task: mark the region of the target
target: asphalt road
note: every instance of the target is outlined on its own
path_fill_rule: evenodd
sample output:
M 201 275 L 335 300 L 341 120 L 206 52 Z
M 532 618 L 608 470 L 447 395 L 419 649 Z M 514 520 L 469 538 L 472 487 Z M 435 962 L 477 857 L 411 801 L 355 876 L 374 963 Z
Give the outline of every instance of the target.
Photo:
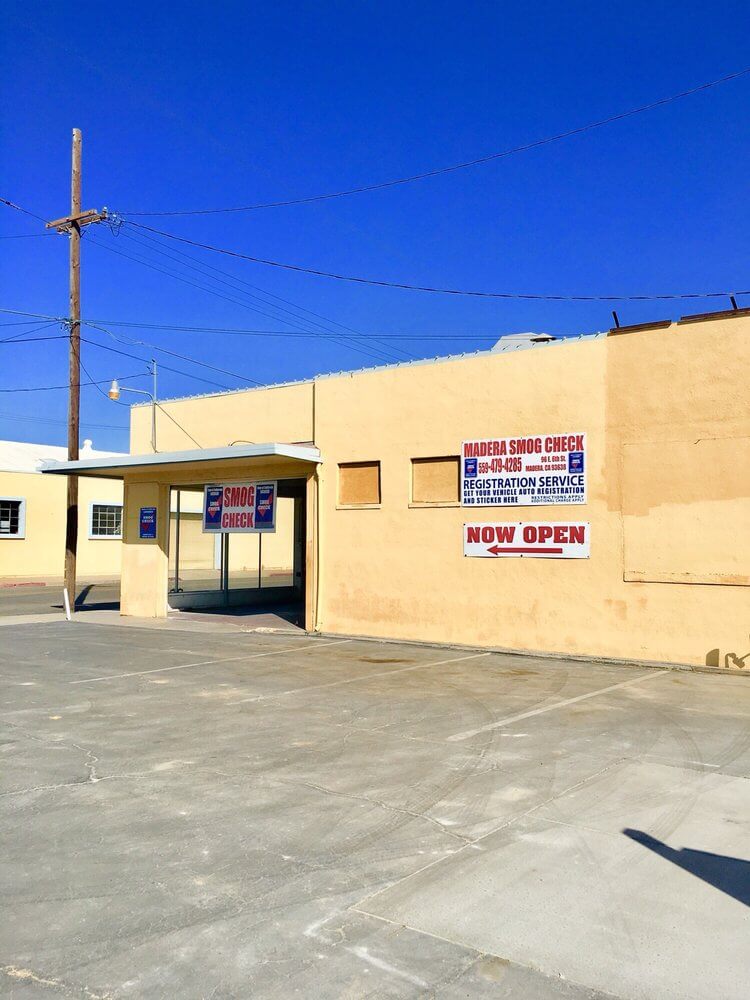
M 225 634 L 43 621 L 0 627 L 0 721 L 2 732 L 0 994 L 13 998 L 332 998 L 512 998 L 516 1000 L 731 1000 L 747 996 L 750 929 L 750 684 L 747 679 L 309 636 Z
M 62 583 L 44 586 L 21 585 L 17 586 L 0 586 L 0 618 L 19 615 L 38 614 L 47 614 L 63 609 Z M 89 584 L 83 581 L 77 588 L 76 606 L 78 609 L 113 608 L 119 605 L 120 594 L 119 583 L 103 583 Z

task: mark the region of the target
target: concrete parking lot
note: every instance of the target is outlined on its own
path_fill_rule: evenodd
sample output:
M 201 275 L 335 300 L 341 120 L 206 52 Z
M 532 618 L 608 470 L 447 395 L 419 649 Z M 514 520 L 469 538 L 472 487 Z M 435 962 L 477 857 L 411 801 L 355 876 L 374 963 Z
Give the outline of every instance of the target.
M 154 998 L 508 998 L 530 1000 L 745 998 L 750 970 L 750 729 L 750 685 L 746 678 L 310 636 L 225 633 L 71 622 L 0 626 L 2 791 L 0 819 L 4 913 L 0 928 L 0 994 L 7 997 Z

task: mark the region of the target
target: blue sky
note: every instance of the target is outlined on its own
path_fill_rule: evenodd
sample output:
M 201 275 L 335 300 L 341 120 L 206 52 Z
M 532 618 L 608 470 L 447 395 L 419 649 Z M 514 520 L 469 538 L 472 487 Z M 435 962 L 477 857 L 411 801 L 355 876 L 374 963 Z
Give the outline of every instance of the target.
M 747 66 L 748 3 L 726 3 L 310 3 L 184 2 L 180 5 L 146 4 L 6 5 L 0 51 L 3 99 L 0 114 L 4 196 L 49 219 L 68 212 L 71 128 L 83 129 L 84 205 L 127 212 L 219 207 L 299 197 L 389 179 L 504 149 L 666 96 Z M 748 287 L 750 76 L 594 132 L 493 163 L 388 190 L 333 201 L 233 215 L 139 219 L 190 238 L 292 263 L 389 280 L 478 289 L 571 294 L 636 294 Z M 102 226 L 90 228 L 83 245 L 83 317 L 90 320 L 289 331 L 344 332 L 331 321 L 365 334 L 409 334 L 413 340 L 386 340 L 362 349 L 424 357 L 485 347 L 503 333 L 537 329 L 567 335 L 610 327 L 609 304 L 493 301 L 366 287 L 280 271 L 194 251 L 197 261 L 168 259 L 125 226 L 118 237 Z M 263 383 L 377 363 L 347 345 L 313 337 L 231 336 L 109 326 L 119 338 L 144 339 Z M 0 240 L 0 307 L 56 315 L 67 312 L 67 248 L 64 236 Z M 66 392 L 0 393 L 0 437 L 65 443 Z M 53 340 L 0 348 L 0 388 L 63 384 L 67 377 L 66 344 Z M 82 431 L 100 447 L 127 448 L 127 413 L 89 386 L 82 390 Z M 144 364 L 84 343 L 83 363 L 97 380 L 142 373 Z M 622 323 L 675 316 L 720 304 L 654 302 L 617 306 Z M 211 385 L 163 370 L 159 393 L 165 397 L 212 391 Z M 36 222 L 0 205 L 0 236 L 38 232 Z M 159 361 L 227 385 L 242 382 L 157 354 Z M 88 330 L 89 339 L 148 359 L 152 351 L 114 342 L 103 330 Z M 180 275 L 182 281 L 121 255 L 128 253 Z M 223 268 L 229 276 L 188 271 L 185 264 Z M 441 333 L 461 335 L 456 341 L 418 338 Z M 26 328 L 0 327 L 3 338 Z M 218 296 L 185 281 L 206 283 Z

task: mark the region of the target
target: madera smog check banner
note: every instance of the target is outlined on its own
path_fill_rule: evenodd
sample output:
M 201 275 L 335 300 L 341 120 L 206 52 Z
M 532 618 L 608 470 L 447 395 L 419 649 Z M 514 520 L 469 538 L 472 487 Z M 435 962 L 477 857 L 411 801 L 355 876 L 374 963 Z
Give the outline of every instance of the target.
M 461 503 L 465 506 L 533 506 L 549 504 L 586 504 L 587 461 L 585 433 L 558 434 L 464 441 L 462 445 L 461 468 Z
M 275 518 L 277 487 L 277 482 L 237 482 L 220 485 L 206 485 L 204 489 L 203 522 L 203 532 L 247 533 L 254 532 L 275 532 Z

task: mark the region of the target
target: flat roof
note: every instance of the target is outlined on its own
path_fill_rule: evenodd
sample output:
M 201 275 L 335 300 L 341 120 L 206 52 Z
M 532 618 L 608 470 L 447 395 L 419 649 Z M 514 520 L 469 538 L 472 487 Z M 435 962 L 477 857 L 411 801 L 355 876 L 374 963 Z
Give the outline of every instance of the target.
M 69 462 L 47 461 L 42 463 L 40 472 L 48 474 L 88 476 L 99 478 L 123 479 L 126 472 L 143 468 L 171 466 L 177 467 L 193 463 L 234 462 L 265 458 L 278 458 L 314 464 L 321 462 L 320 450 L 315 446 L 280 443 L 272 443 L 230 446 L 215 448 L 102 457 Z
M 0 471 L 28 473 L 39 473 L 41 464 L 46 461 L 67 461 L 67 447 L 46 444 L 8 440 L 0 440 Z M 119 455 L 124 457 L 127 453 L 105 450 L 93 450 L 90 439 L 86 439 L 81 448 L 80 453 L 81 457 L 102 458 Z
M 607 331 L 587 334 L 562 335 L 546 340 L 546 334 L 512 334 L 500 338 L 492 348 L 442 356 L 391 362 L 354 369 L 319 374 L 306 378 L 254 386 L 241 386 L 237 388 L 161 399 L 160 403 L 177 403 L 190 400 L 214 398 L 236 394 L 258 392 L 294 386 L 311 385 L 325 379 L 343 378 L 395 369 L 412 369 L 422 366 L 476 359 L 480 357 L 493 358 L 529 349 L 550 349 L 559 345 L 592 341 L 607 337 Z M 151 406 L 150 401 L 131 403 L 131 410 Z

